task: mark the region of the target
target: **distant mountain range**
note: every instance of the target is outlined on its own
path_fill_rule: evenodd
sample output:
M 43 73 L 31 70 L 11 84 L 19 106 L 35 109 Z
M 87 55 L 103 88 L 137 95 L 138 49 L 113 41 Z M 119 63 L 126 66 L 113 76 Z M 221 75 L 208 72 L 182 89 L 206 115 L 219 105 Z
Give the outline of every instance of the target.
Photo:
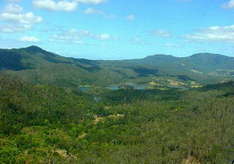
M 51 84 L 66 87 L 77 87 L 81 85 L 106 86 L 117 84 L 133 83 L 142 84 L 149 84 L 161 86 L 163 85 L 180 86 L 187 86 L 201 84 L 213 83 L 231 80 L 234 78 L 234 58 L 218 54 L 204 53 L 195 54 L 189 57 L 176 57 L 168 55 L 153 55 L 142 59 L 124 60 L 93 60 L 69 58 L 60 56 L 42 49 L 36 46 L 29 46 L 31 47 L 16 49 L 0 49 L 0 72 L 12 76 L 20 78 L 26 81 L 38 84 Z

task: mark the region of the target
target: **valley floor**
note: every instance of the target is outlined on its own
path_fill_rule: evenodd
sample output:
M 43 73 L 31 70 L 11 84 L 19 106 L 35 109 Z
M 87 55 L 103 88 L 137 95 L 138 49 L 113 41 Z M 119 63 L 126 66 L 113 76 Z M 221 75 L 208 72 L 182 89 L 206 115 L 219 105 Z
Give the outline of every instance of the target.
M 39 85 L 34 85 L 2 77 L 0 77 L 0 163 L 70 163 L 93 163 L 97 164 L 110 163 L 143 164 L 225 164 L 230 163 L 234 158 L 234 86 L 232 82 L 228 83 L 208 86 L 198 89 L 194 89 L 182 91 L 176 89 L 166 90 L 143 90 L 125 89 L 113 91 L 93 91 L 93 93 L 84 93 L 66 88 L 59 88 L 51 86 Z M 101 100 L 97 101 L 92 100 L 94 96 L 98 96 Z

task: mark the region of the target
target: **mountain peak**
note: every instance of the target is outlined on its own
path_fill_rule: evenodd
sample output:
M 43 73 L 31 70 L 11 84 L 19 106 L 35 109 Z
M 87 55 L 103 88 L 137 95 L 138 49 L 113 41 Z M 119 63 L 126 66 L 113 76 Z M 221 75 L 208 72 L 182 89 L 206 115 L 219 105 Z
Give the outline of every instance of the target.
M 51 52 L 45 50 L 37 46 L 33 45 L 25 48 L 19 49 L 22 50 L 28 53 L 28 54 L 40 56 L 47 60 L 54 60 L 52 61 L 56 60 L 51 58 L 57 57 L 59 56 Z
M 145 57 L 146 58 L 170 58 L 175 57 L 171 55 L 161 54 L 156 54 L 154 55 L 153 55 Z
M 206 53 L 198 53 L 191 56 L 193 58 L 208 57 L 228 57 L 220 54 Z
M 39 52 L 44 51 L 42 52 L 46 51 L 41 48 L 37 46 L 33 45 L 25 48 L 22 49 L 28 50 L 34 52 Z
M 23 48 L 21 49 L 32 54 L 39 54 L 45 56 L 49 56 L 53 57 L 57 55 L 53 53 L 45 50 L 41 48 L 38 46 L 33 45 L 25 48 Z

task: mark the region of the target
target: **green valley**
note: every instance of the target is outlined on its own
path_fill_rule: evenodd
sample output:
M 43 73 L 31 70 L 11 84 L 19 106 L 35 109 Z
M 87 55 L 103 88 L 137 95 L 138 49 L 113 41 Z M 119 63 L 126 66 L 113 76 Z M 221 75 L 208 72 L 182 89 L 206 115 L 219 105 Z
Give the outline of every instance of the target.
M 69 58 L 63 57 L 47 51 L 35 46 L 30 46 L 30 47 L 18 49 L 4 49 L 0 50 L 0 68 L 1 72 L 10 76 L 22 78 L 22 80 L 36 84 L 49 84 L 64 87 L 69 87 L 78 88 L 79 86 L 88 85 L 100 87 L 107 87 L 113 85 L 119 86 L 128 84 L 143 85 L 149 88 L 165 87 L 184 88 L 198 87 L 205 84 L 229 81 L 234 78 L 233 74 L 234 70 L 234 58 L 221 55 L 204 53 L 198 54 L 188 57 L 180 58 L 167 55 L 156 55 L 147 57 L 143 59 L 108 61 L 93 60 Z
M 46 163 L 71 164 L 82 163 L 86 164 L 95 163 L 99 164 L 107 163 L 140 164 L 144 163 L 155 164 L 223 164 L 230 163 L 234 156 L 233 124 L 234 118 L 234 81 L 233 83 L 234 58 L 215 54 L 198 54 L 184 58 L 162 55 L 151 56 L 141 59 L 110 61 L 104 61 L 68 58 L 57 55 L 35 46 L 18 49 L 0 49 L 0 163 L 31 163 L 39 164 Z
M 0 0 L 0 164 L 234 164 L 234 22 L 234 0 L 54 0 Z
M 34 85 L 7 77 L 2 75 L 0 79 L 0 163 L 7 163 L 124 163 L 186 163 L 186 161 L 196 161 L 196 163 L 229 163 L 233 158 L 233 146 L 234 142 L 233 137 L 233 123 L 234 117 L 233 110 L 234 86 L 233 82 L 214 85 L 210 85 L 198 89 L 184 90 L 175 89 L 163 90 L 152 89 L 148 90 L 123 89 L 113 91 L 109 90 L 90 94 L 80 92 L 67 88 L 62 88 L 45 85 Z

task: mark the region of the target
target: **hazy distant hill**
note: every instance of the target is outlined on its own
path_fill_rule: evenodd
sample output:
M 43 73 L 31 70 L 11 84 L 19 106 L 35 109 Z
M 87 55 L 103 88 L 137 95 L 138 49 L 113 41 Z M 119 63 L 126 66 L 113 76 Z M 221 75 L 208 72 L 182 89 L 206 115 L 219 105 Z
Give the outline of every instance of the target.
M 223 55 L 207 53 L 198 53 L 200 54 L 195 54 L 189 57 L 182 57 L 180 58 L 172 56 L 166 55 L 156 55 L 147 57 L 143 59 L 137 60 L 140 62 L 138 63 L 147 64 L 163 67 L 173 67 L 186 70 L 190 69 L 194 69 L 203 72 L 211 72 L 216 71 L 221 69 L 226 70 L 230 69 L 233 70 L 234 68 L 234 58 L 232 57 L 228 57 Z
M 167 55 L 159 55 L 149 56 L 142 59 L 124 60 L 106 61 L 79 59 L 63 57 L 53 53 L 44 50 L 36 46 L 30 46 L 30 47 L 18 49 L 0 49 L 0 68 L 1 72 L 22 78 L 27 81 L 35 83 L 53 84 L 61 86 L 76 87 L 80 85 L 86 85 L 107 86 L 113 84 L 132 82 L 137 83 L 146 83 L 152 81 L 166 79 L 171 79 L 179 81 L 197 81 L 203 83 L 209 83 L 232 79 L 234 76 L 234 58 L 216 54 L 203 53 L 197 54 L 187 57 L 180 58 Z

